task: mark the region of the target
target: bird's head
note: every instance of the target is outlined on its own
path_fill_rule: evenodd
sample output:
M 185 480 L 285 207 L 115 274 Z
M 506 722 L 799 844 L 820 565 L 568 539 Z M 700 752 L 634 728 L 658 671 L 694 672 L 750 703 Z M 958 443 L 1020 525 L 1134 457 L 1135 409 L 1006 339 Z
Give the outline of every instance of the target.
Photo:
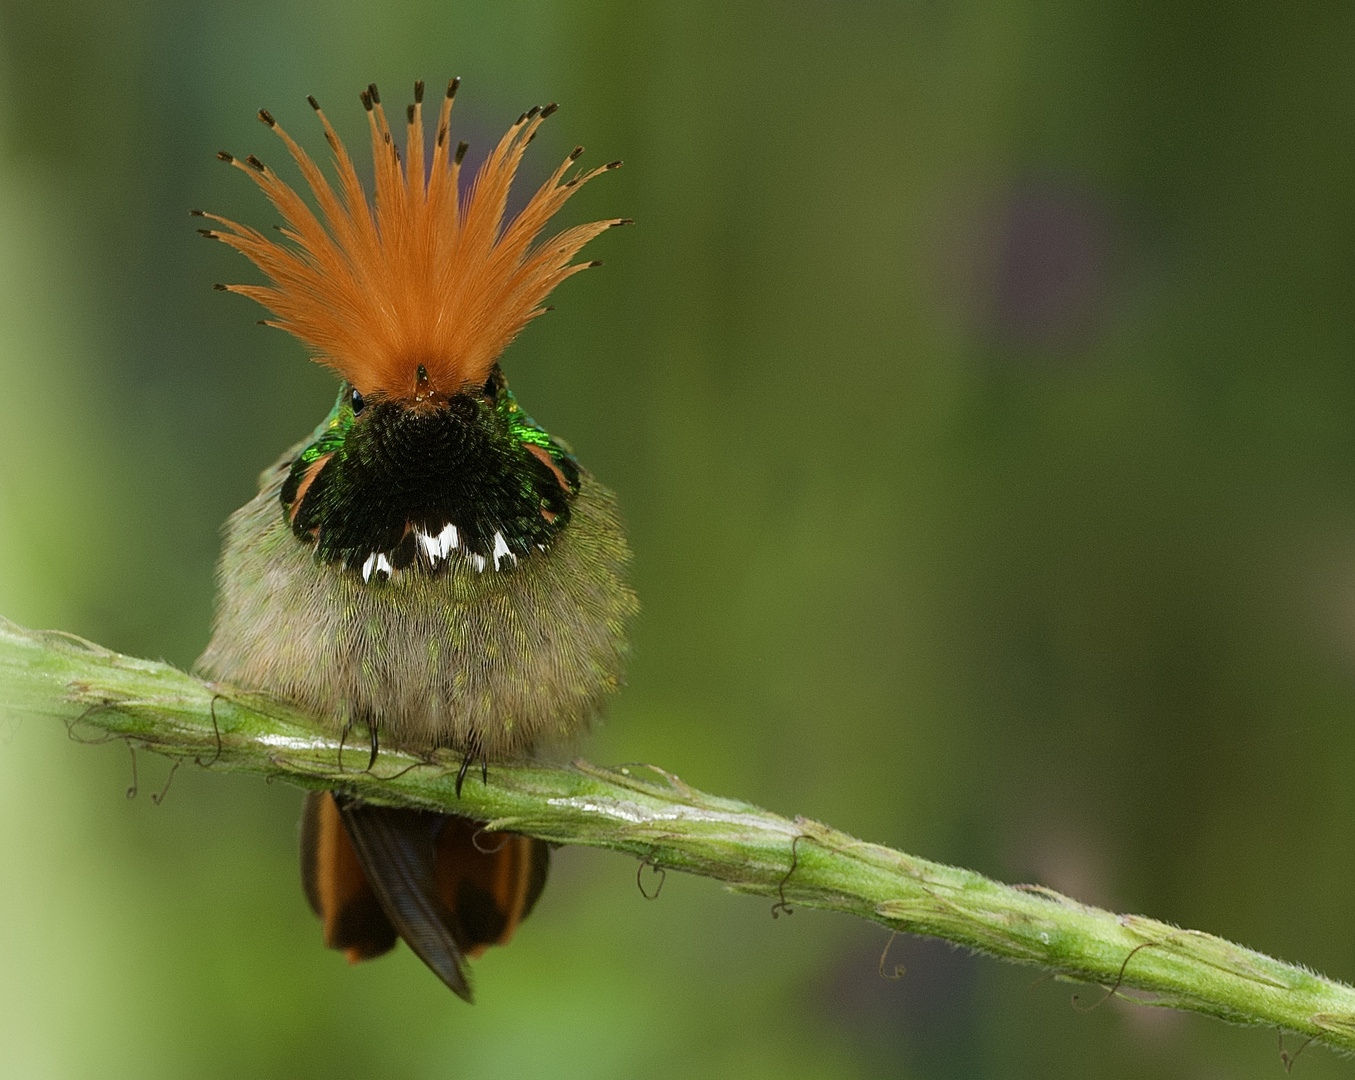
M 374 85 L 362 94 L 371 132 L 375 170 L 375 204 L 371 207 L 345 148 L 313 98 L 339 175 L 337 192 L 306 153 L 265 110 L 258 117 L 282 138 L 311 189 L 319 214 L 256 157 L 219 156 L 251 176 L 286 220 L 281 244 L 246 226 L 200 211 L 217 226 L 201 232 L 241 251 L 267 275 L 272 284 L 217 286 L 257 300 L 273 314 L 263 323 L 292 332 L 344 380 L 335 406 L 294 462 L 280 493 L 282 508 L 298 541 L 314 545 L 316 557 L 380 582 L 407 572 L 439 572 L 459 559 L 478 570 L 504 570 L 545 550 L 567 522 L 581 476 L 569 449 L 541 429 L 516 403 L 497 360 L 524 325 L 547 310 L 543 300 L 565 278 L 599 263 L 571 261 L 589 239 L 630 219 L 611 219 L 568 228 L 545 242 L 536 240 L 550 218 L 583 183 L 620 162 L 569 175 L 583 148 L 576 149 L 510 221 L 504 222 L 509 187 L 526 146 L 555 107 L 535 108 L 520 117 L 481 166 L 465 196 L 458 188 L 465 143 L 451 149 L 447 125 L 459 80 L 452 80 L 442 101 L 430 161 L 425 163 L 421 82 L 407 111 L 406 156 L 399 155 Z

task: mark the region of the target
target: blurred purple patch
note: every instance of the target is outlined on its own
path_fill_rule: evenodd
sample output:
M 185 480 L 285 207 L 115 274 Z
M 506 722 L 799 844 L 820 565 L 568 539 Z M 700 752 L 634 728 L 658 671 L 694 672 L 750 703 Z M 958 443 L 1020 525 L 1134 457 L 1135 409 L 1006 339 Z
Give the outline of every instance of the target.
M 1116 228 L 1107 204 L 1093 191 L 1069 179 L 1044 176 L 1017 177 L 1006 191 L 978 213 L 968 276 L 972 293 L 971 315 L 979 331 L 999 346 L 1028 351 L 1064 354 L 1086 350 L 1105 328 L 1118 261 Z
M 975 1075 L 976 1021 L 977 957 L 935 939 L 899 934 L 891 942 L 887 931 L 862 927 L 848 937 L 860 942 L 847 946 L 816 988 L 815 1012 L 840 1029 L 865 1056 L 882 1066 L 881 1075 L 897 1075 L 901 1058 L 921 1075 L 938 1079 Z M 881 952 L 889 942 L 888 951 L 882 969 Z

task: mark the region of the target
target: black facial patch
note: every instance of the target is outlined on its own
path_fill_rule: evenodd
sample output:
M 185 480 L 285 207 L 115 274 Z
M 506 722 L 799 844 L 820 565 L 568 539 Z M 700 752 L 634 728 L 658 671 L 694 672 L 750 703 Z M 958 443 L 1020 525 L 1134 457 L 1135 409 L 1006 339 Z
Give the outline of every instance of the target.
M 571 496 L 577 489 L 577 471 L 569 460 L 562 462 L 571 490 L 565 490 L 553 469 L 527 446 L 524 435 L 539 445 L 545 434 L 522 425 L 525 417 L 508 398 L 500 407 L 477 394 L 462 393 L 437 408 L 409 408 L 397 402 L 368 398 L 347 429 L 322 447 L 330 456 L 321 465 L 311 450 L 296 462 L 281 495 L 296 537 L 315 544 L 317 558 L 363 570 L 364 576 L 409 568 L 438 569 L 452 551 L 479 558 L 492 569 L 516 560 L 544 547 L 569 520 Z M 432 538 L 455 536 L 442 554 L 429 550 Z M 308 471 L 317 469 L 303 489 Z M 300 491 L 300 505 L 291 506 Z

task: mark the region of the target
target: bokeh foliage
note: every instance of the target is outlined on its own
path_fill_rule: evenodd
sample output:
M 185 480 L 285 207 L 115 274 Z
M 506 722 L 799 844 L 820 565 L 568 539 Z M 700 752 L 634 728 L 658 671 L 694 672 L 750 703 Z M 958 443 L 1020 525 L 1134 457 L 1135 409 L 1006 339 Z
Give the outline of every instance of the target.
M 0 611 L 27 625 L 64 627 L 123 651 L 190 664 L 207 639 L 218 522 L 251 494 L 256 473 L 328 409 L 333 380 L 212 281 L 248 279 L 244 261 L 192 234 L 191 206 L 262 224 L 273 219 L 255 188 L 213 158 L 218 148 L 282 159 L 253 112 L 262 105 L 320 150 L 304 95 L 313 92 L 351 140 L 363 134 L 356 90 L 374 78 L 398 105 L 413 79 L 462 75 L 461 134 L 482 147 L 531 103 L 564 102 L 532 153 L 539 176 L 577 141 L 628 166 L 589 187 L 569 213 L 639 219 L 594 245 L 607 268 L 572 280 L 505 359 L 519 399 L 623 497 L 644 605 L 629 688 L 585 751 L 597 761 L 655 760 L 695 783 L 932 857 L 1208 930 L 1355 979 L 1355 497 L 1355 54 L 1355 13 L 1335 4 L 1247 2 L 576 3 L 72 3 L 0 2 L 0 374 Z M 676 876 L 647 904 L 625 859 L 564 850 L 551 889 L 515 944 L 477 964 L 480 1003 L 463 1008 L 406 952 L 353 970 L 324 949 L 295 879 L 295 790 L 182 770 L 163 806 L 150 803 L 165 766 L 142 759 L 142 796 L 128 802 L 126 752 L 70 745 L 61 729 L 9 718 L 0 735 L 0 1073 L 17 1077 L 216 1076 L 1244 1077 L 1277 1075 L 1273 1036 L 1115 1006 L 1078 1014 L 1066 988 L 924 943 L 895 943 L 906 978 L 882 983 L 875 966 L 886 935 L 809 911 L 773 921 L 765 904 Z M 1317 1078 L 1344 1067 L 1313 1051 L 1296 1067 Z

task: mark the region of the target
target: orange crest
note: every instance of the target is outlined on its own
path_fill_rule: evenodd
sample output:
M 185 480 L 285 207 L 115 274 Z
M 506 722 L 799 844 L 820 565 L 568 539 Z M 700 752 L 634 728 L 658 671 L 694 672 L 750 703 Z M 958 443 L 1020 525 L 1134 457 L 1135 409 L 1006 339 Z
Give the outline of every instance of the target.
M 613 219 L 572 227 L 535 246 L 533 242 L 552 216 L 582 184 L 620 161 L 564 179 L 583 149 L 577 148 L 505 226 L 504 217 L 510 185 L 526 146 L 555 105 L 531 109 L 511 127 L 477 173 L 466 198 L 459 195 L 459 173 L 466 146 L 449 149 L 448 122 L 459 79 L 453 79 L 442 102 L 430 168 L 426 170 L 420 82 L 408 112 L 406 160 L 402 163 L 374 85 L 362 94 L 371 131 L 375 169 L 375 206 L 370 207 L 349 155 L 313 97 L 309 99 L 323 123 L 338 174 L 338 194 L 311 159 L 265 110 L 258 117 L 282 138 L 313 193 L 323 222 L 294 190 L 252 155 L 242 161 L 222 152 L 221 157 L 246 172 L 266 193 L 288 224 L 279 230 L 295 247 L 275 243 L 256 230 L 214 215 L 195 212 L 225 227 L 202 232 L 245 253 L 272 281 L 272 286 L 217 286 L 258 301 L 275 315 L 267 324 L 289 331 L 317 351 L 316 360 L 334 369 L 363 394 L 407 399 L 432 393 L 449 395 L 486 380 L 497 358 L 526 323 L 547 310 L 541 303 L 561 280 L 598 263 L 570 263 L 584 244 L 609 227 L 630 223 L 629 219 Z M 418 385 L 420 365 L 428 382 Z

